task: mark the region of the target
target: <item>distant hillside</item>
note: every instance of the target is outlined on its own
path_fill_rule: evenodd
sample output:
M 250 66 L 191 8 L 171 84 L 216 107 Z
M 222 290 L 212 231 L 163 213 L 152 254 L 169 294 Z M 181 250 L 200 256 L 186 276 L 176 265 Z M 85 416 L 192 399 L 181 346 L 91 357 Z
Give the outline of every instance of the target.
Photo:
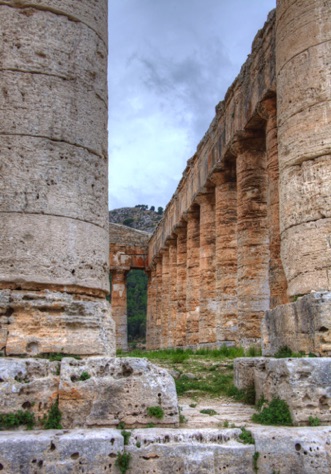
M 138 205 L 135 207 L 127 207 L 116 209 L 109 211 L 109 222 L 125 225 L 132 228 L 145 231 L 152 234 L 156 226 L 161 219 L 163 214 L 163 208 L 159 207 L 154 210 L 150 210 L 147 205 Z

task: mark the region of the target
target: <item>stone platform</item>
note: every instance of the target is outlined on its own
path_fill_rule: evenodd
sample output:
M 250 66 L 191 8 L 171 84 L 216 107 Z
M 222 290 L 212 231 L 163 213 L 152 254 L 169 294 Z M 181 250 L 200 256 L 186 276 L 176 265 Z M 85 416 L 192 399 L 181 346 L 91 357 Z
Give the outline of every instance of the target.
M 102 474 L 106 472 L 116 474 L 120 472 L 115 465 L 117 457 L 125 451 L 131 455 L 129 467 L 125 474 L 214 474 L 218 473 L 233 474 L 269 474 L 273 473 L 290 474 L 329 474 L 331 467 L 331 427 L 305 428 L 265 428 L 257 427 L 251 429 L 256 445 L 241 444 L 239 437 L 242 429 L 203 430 L 157 429 L 132 430 L 128 446 L 124 446 L 124 439 L 119 430 L 109 429 L 80 429 L 65 431 L 61 430 L 29 432 L 0 432 L 0 470 L 7 474 L 65 474 L 69 473 Z

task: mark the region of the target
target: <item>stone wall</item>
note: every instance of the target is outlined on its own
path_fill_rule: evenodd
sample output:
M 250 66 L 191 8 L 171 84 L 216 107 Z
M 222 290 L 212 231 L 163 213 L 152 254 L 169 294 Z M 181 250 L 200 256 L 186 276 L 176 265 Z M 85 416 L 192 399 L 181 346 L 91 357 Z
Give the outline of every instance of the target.
M 149 243 L 150 274 L 147 331 L 148 348 L 196 346 L 214 346 L 240 343 L 246 346 L 259 343 L 261 336 L 261 322 L 265 314 L 279 308 L 290 314 L 292 310 L 286 309 L 291 300 L 313 291 L 330 291 L 331 252 L 330 239 L 331 180 L 330 169 L 330 103 L 331 93 L 330 28 L 331 5 L 321 0 L 278 1 L 276 11 L 271 12 L 264 27 L 256 36 L 249 57 L 221 103 L 216 108 L 216 115 L 193 157 L 188 162 L 178 187 Z M 316 352 L 328 354 L 329 348 L 315 346 Z M 299 330 L 292 339 L 297 340 L 301 338 Z M 330 331 L 329 319 L 325 330 Z M 306 346 L 314 345 L 312 339 Z
M 53 0 L 17 1 L 0 1 L 0 20 L 2 27 L 2 36 L 0 62 L 1 73 L 0 168 L 0 231 L 1 235 L 0 260 L 0 350 L 8 355 L 13 354 L 21 355 L 54 352 L 76 353 L 84 355 L 112 354 L 114 350 L 113 324 L 105 297 L 109 293 L 107 175 L 107 0 L 78 2 Z

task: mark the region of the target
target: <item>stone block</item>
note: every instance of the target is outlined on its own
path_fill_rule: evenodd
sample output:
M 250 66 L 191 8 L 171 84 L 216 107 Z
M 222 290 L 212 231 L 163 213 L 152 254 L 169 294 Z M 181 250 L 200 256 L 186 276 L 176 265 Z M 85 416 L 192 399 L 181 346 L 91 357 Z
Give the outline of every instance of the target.
M 70 473 L 74 474 L 91 473 L 100 474 L 105 472 L 114 474 L 119 471 L 114 467 L 117 453 L 123 450 L 123 438 L 118 430 L 99 429 L 97 430 L 73 430 L 67 433 L 61 430 L 53 431 L 25 432 L 0 432 L 0 469 L 6 474 L 31 473 L 64 474 Z
M 287 359 L 265 359 L 265 365 L 256 364 L 254 370 L 256 398 L 259 399 L 263 396 L 267 401 L 277 397 L 287 402 L 295 425 L 307 425 L 310 417 L 319 418 L 320 422 L 326 424 L 331 423 L 331 358 L 292 358 Z
M 103 427 L 116 426 L 120 422 L 124 422 L 127 427 L 142 426 L 152 422 L 162 426 L 177 426 L 179 421 L 176 390 L 174 381 L 167 371 L 149 363 L 146 359 L 120 358 L 113 359 L 100 357 L 83 360 L 77 360 L 69 358 L 63 359 L 61 366 L 61 377 L 59 391 L 59 406 L 63 416 L 63 427 Z M 164 417 L 160 419 L 148 416 L 147 409 L 152 406 L 160 406 L 164 412 Z M 84 371 L 91 377 L 84 381 L 80 379 Z
M 294 352 L 304 351 L 307 355 L 311 352 L 317 355 L 324 356 L 331 356 L 331 292 L 317 292 L 301 297 L 296 302 L 279 306 L 273 310 L 267 311 L 262 323 L 262 354 L 268 356 L 276 354 L 277 350 L 286 345 Z
M 47 414 L 51 406 L 57 398 L 59 379 L 59 372 L 60 363 L 39 359 L 22 359 L 0 358 L 0 413 L 4 414 L 16 412 L 20 410 L 28 410 L 35 414 L 36 423 L 40 425 L 39 421 Z
M 4 335 L 2 344 L 5 343 L 6 355 L 34 355 L 53 352 L 60 353 L 85 355 L 113 355 L 115 351 L 114 324 L 111 318 L 109 303 L 104 299 L 44 290 L 39 292 L 29 291 L 10 291 L 10 305 L 4 301 L 4 309 L 8 311 L 4 316 L 0 316 L 0 330 Z
M 255 367 L 260 367 L 263 369 L 265 365 L 266 358 L 262 357 L 256 358 L 236 358 L 234 361 L 234 382 L 235 386 L 239 389 L 246 389 L 251 387 L 255 385 L 254 372 Z

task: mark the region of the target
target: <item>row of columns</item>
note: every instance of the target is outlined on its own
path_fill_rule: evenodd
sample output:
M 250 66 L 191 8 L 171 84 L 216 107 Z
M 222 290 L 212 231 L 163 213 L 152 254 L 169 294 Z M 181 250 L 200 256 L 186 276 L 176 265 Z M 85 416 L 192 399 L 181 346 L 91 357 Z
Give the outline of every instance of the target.
M 222 169 L 214 173 L 189 210 L 182 218 L 151 266 L 148 291 L 147 344 L 149 349 L 162 347 L 215 346 L 225 343 L 240 343 L 247 346 L 258 342 L 260 337 L 260 322 L 266 310 L 287 301 L 286 282 L 280 258 L 277 135 L 275 98 L 264 101 L 259 107 L 260 130 L 238 134 L 230 147 Z

